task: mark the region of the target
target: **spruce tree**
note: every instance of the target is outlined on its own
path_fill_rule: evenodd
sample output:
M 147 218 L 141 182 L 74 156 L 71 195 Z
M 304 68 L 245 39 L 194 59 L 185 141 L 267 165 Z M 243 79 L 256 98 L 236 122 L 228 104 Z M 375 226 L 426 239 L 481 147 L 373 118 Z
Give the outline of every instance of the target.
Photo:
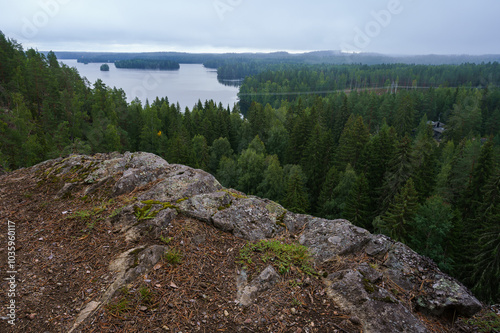
M 413 172 L 414 160 L 414 156 L 412 150 L 411 139 L 406 135 L 397 145 L 393 157 L 389 163 L 387 172 L 385 173 L 384 180 L 384 184 L 382 189 L 379 210 L 382 213 L 386 211 L 396 195 L 411 176 Z
M 352 114 L 351 114 L 340 137 L 337 157 L 337 161 L 339 169 L 344 169 L 347 164 L 350 164 L 356 170 L 363 151 L 369 139 L 369 133 L 368 129 L 365 125 L 361 116 L 356 117 Z
M 296 213 L 304 214 L 308 212 L 309 208 L 309 202 L 306 187 L 305 185 L 306 181 L 305 175 L 302 171 L 301 167 L 297 165 L 293 165 L 290 170 L 287 178 L 285 198 L 284 197 L 283 203 L 284 207 Z
M 414 187 L 414 183 L 411 177 L 409 178 L 400 191 L 395 197 L 385 214 L 378 219 L 374 223 L 377 230 L 389 236 L 395 240 L 407 243 L 412 230 L 412 224 L 417 213 L 418 203 L 418 195 Z
M 370 208 L 369 187 L 368 182 L 364 174 L 362 172 L 356 179 L 354 186 L 349 193 L 348 197 L 346 200 L 344 212 L 343 217 L 347 219 L 355 225 L 363 228 L 371 230 L 372 229 L 370 217 L 371 213 Z

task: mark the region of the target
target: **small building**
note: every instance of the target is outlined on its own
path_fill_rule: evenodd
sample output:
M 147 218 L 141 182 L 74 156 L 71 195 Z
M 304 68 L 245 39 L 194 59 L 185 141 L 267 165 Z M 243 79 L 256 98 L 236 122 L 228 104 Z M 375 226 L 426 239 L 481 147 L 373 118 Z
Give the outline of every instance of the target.
M 443 133 L 445 130 L 445 124 L 442 122 L 438 121 L 436 122 L 432 121 L 428 121 L 428 124 L 432 126 L 434 133 L 433 138 L 438 141 L 441 141 Z

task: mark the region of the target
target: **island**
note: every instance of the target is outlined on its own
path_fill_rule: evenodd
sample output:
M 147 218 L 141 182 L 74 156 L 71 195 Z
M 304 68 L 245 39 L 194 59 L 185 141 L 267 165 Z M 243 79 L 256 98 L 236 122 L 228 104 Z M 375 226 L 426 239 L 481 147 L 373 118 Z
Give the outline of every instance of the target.
M 100 66 L 100 70 L 103 71 L 109 71 L 109 65 L 107 64 L 103 64 Z
M 123 60 L 115 61 L 116 68 L 142 69 L 165 70 L 177 70 L 180 68 L 180 64 L 178 62 L 170 60 L 164 60 L 142 59 L 131 59 L 129 60 Z

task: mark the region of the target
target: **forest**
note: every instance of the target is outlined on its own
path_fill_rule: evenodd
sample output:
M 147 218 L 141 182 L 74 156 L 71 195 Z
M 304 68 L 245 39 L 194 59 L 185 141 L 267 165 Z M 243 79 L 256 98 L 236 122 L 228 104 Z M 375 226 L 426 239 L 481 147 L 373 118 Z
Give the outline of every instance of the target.
M 179 63 L 169 60 L 162 60 L 140 59 L 132 59 L 130 60 L 121 60 L 114 63 L 117 69 L 118 68 L 140 69 L 161 70 L 178 70 L 180 67 Z
M 372 232 L 383 233 L 410 246 L 419 253 L 433 259 L 442 270 L 460 279 L 485 303 L 500 303 L 500 111 L 499 64 L 493 63 L 433 66 L 392 64 L 380 65 L 340 65 L 269 64 L 283 67 L 273 70 L 267 69 L 245 79 L 240 90 L 240 103 L 231 108 L 211 101 L 200 101 L 191 109 L 182 110 L 164 96 L 143 104 L 138 100 L 127 103 L 123 90 L 105 86 L 101 80 L 92 83 L 82 78 L 76 70 L 60 63 L 53 52 L 43 54 L 31 49 L 24 51 L 21 45 L 0 33 L 0 169 L 7 171 L 30 166 L 48 159 L 75 154 L 121 151 L 146 151 L 160 155 L 170 163 L 184 164 L 211 172 L 225 186 L 273 200 L 292 211 L 331 219 L 344 218 Z

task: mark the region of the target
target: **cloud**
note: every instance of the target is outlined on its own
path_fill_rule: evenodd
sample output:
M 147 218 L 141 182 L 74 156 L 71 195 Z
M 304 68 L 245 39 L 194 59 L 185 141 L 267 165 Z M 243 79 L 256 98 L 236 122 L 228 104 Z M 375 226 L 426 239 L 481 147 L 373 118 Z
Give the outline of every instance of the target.
M 500 23 L 496 16 L 500 9 L 500 2 L 493 0 L 485 0 L 461 2 L 445 0 L 439 2 L 427 0 L 355 0 L 351 1 L 317 0 L 313 2 L 302 0 L 276 0 L 271 2 L 262 0 L 198 0 L 182 1 L 148 0 L 140 2 L 128 0 L 27 0 L 22 1 L 10 1 L 3 4 L 0 13 L 0 28 L 8 37 L 14 37 L 27 46 L 39 49 L 113 51 L 126 45 L 134 46 L 134 51 L 149 50 L 243 50 L 325 50 L 340 49 L 342 45 L 359 43 L 361 51 L 404 54 L 415 53 L 500 53 L 500 45 L 495 42 Z M 384 14 L 393 7 L 398 9 L 397 13 L 392 13 L 386 22 Z

